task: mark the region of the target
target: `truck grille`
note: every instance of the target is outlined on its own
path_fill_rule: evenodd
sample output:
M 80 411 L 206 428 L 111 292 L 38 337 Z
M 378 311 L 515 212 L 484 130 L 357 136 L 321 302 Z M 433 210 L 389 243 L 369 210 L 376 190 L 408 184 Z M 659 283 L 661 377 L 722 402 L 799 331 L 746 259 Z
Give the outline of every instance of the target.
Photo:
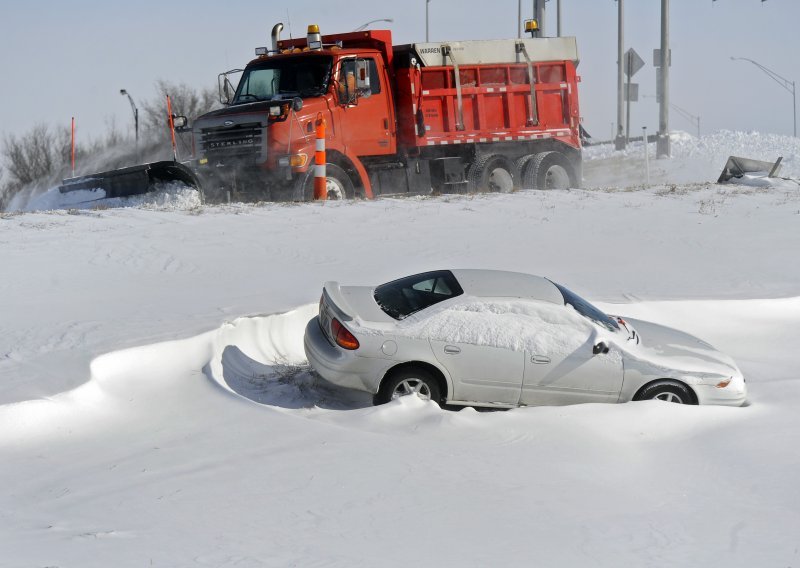
M 242 124 L 230 127 L 203 128 L 201 136 L 202 150 L 206 157 L 217 160 L 233 159 L 239 161 L 263 161 L 265 156 L 264 129 L 259 122 Z

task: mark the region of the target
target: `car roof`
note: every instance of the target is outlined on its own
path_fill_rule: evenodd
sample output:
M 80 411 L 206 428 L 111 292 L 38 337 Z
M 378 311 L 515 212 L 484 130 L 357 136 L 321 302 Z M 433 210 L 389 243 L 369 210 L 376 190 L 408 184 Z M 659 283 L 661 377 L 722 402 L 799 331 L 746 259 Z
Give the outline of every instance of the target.
M 545 278 L 528 274 L 508 271 L 477 269 L 453 269 L 451 271 L 463 289 L 465 294 L 477 297 L 505 297 L 526 298 L 563 305 L 564 299 L 561 293 L 553 283 Z

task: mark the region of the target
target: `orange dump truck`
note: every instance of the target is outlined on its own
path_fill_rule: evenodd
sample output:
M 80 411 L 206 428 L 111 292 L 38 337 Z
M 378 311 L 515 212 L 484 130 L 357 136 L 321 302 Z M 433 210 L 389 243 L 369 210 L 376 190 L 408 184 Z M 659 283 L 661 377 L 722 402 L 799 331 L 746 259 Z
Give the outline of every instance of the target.
M 581 182 L 581 151 L 576 38 L 543 38 L 438 42 L 392 45 L 391 31 L 379 30 L 321 35 L 317 26 L 309 26 L 307 38 L 280 40 L 281 23 L 273 28 L 271 48 L 256 48 L 257 57 L 241 72 L 236 88 L 229 80 L 231 72 L 220 74 L 220 97 L 225 107 L 197 118 L 193 126 L 193 167 L 207 196 L 220 199 L 226 194 L 250 194 L 257 198 L 277 200 L 306 200 L 314 198 L 314 174 L 325 171 L 327 198 L 371 197 L 390 194 L 427 194 L 433 192 L 510 191 L 515 188 L 577 188 Z M 324 120 L 325 167 L 314 167 L 318 126 Z

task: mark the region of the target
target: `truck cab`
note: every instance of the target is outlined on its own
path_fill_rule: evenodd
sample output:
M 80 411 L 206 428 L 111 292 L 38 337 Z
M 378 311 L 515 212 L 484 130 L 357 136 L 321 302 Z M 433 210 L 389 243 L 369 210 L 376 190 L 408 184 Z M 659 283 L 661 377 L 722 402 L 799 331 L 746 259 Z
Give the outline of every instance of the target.
M 259 56 L 245 67 L 234 91 L 226 78 L 221 80 L 221 99 L 225 107 L 198 118 L 193 127 L 194 153 L 196 167 L 207 192 L 215 188 L 240 194 L 265 194 L 270 200 L 307 200 L 312 187 L 317 122 L 324 119 L 326 125 L 326 154 L 332 179 L 331 197 L 371 196 L 362 179 L 369 178 L 359 156 L 382 156 L 395 154 L 397 150 L 392 88 L 383 53 L 368 44 L 381 43 L 372 37 L 375 32 L 345 34 L 332 44 L 321 44 L 318 49 L 301 48 L 290 41 L 277 43 L 277 50 Z M 366 43 L 365 47 L 345 48 L 345 42 L 352 43 Z

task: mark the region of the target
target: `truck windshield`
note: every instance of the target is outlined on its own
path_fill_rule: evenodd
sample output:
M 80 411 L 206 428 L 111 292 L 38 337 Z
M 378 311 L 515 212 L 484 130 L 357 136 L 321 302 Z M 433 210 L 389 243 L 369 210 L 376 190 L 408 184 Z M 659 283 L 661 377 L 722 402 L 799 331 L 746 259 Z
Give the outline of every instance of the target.
M 245 70 L 239 83 L 232 104 L 236 104 L 296 96 L 304 97 L 320 95 L 327 91 L 332 67 L 332 57 L 326 56 L 287 57 L 285 58 L 277 57 L 252 65 Z

